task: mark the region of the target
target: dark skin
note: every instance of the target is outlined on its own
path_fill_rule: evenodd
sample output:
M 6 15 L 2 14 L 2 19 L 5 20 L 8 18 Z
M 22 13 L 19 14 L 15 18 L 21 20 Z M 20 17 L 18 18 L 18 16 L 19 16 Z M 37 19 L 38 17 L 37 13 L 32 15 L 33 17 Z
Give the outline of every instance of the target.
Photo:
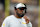
M 23 15 L 25 16 L 23 16 L 26 22 L 27 25 L 29 23 L 29 19 L 28 21 L 27 16 Z M 23 10 L 17 9 L 18 13 L 21 14 L 22 14 Z M 16 13 L 16 9 L 15 11 L 15 17 L 19 18 L 23 18 L 21 17 L 19 17 Z

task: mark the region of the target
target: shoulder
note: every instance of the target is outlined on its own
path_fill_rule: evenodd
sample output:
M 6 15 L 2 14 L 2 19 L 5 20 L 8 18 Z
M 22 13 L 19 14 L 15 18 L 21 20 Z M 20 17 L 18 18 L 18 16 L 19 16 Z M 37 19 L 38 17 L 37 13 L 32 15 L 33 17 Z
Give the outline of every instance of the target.
M 15 17 L 12 15 L 8 16 L 4 19 L 4 21 L 8 21 L 11 20 L 13 20 L 11 19 Z

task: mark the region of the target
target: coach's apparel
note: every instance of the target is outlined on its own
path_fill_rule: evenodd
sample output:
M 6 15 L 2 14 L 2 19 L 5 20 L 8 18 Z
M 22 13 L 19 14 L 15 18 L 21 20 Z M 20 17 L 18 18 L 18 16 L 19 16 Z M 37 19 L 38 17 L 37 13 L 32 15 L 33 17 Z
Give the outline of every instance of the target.
M 3 22 L 1 27 L 32 27 L 32 25 L 30 21 L 27 25 L 24 18 L 22 17 L 21 19 L 17 18 L 13 15 L 9 16 L 3 21 Z

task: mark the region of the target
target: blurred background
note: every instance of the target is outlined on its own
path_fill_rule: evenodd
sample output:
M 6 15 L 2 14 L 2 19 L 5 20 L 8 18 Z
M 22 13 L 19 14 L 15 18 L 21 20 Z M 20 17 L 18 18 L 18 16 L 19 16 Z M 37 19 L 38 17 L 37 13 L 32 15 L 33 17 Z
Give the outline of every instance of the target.
M 7 3 L 4 2 L 5 0 L 0 0 L 0 27 L 1 27 L 1 25 L 6 15 L 9 14 L 9 15 L 14 15 L 14 7 L 17 3 L 25 3 L 27 7 L 27 13 L 26 13 L 26 16 L 30 17 L 28 19 L 31 21 L 32 24 L 32 27 L 38 27 L 38 8 L 39 8 L 39 0 L 9 0 L 10 1 L 10 3 L 8 2 L 8 0 L 6 1 Z M 5 4 L 8 5 L 7 7 L 5 8 Z M 8 5 L 8 3 L 10 4 Z M 7 7 L 9 7 L 7 8 Z M 7 11 L 5 12 L 5 11 Z M 9 10 L 8 10 L 9 9 Z M 6 13 L 6 14 L 5 14 Z
M 0 27 L 1 27 L 1 25 L 3 21 L 5 16 L 4 11 L 5 10 L 4 7 L 5 3 L 4 5 L 4 0 L 0 0 Z

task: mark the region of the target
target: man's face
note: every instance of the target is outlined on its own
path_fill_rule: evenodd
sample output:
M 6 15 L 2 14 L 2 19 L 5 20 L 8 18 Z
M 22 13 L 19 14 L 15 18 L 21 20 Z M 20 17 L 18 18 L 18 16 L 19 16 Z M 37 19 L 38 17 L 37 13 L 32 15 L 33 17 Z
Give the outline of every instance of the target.
M 23 17 L 25 14 L 25 9 L 23 10 L 18 9 L 17 8 L 16 13 L 19 17 Z

